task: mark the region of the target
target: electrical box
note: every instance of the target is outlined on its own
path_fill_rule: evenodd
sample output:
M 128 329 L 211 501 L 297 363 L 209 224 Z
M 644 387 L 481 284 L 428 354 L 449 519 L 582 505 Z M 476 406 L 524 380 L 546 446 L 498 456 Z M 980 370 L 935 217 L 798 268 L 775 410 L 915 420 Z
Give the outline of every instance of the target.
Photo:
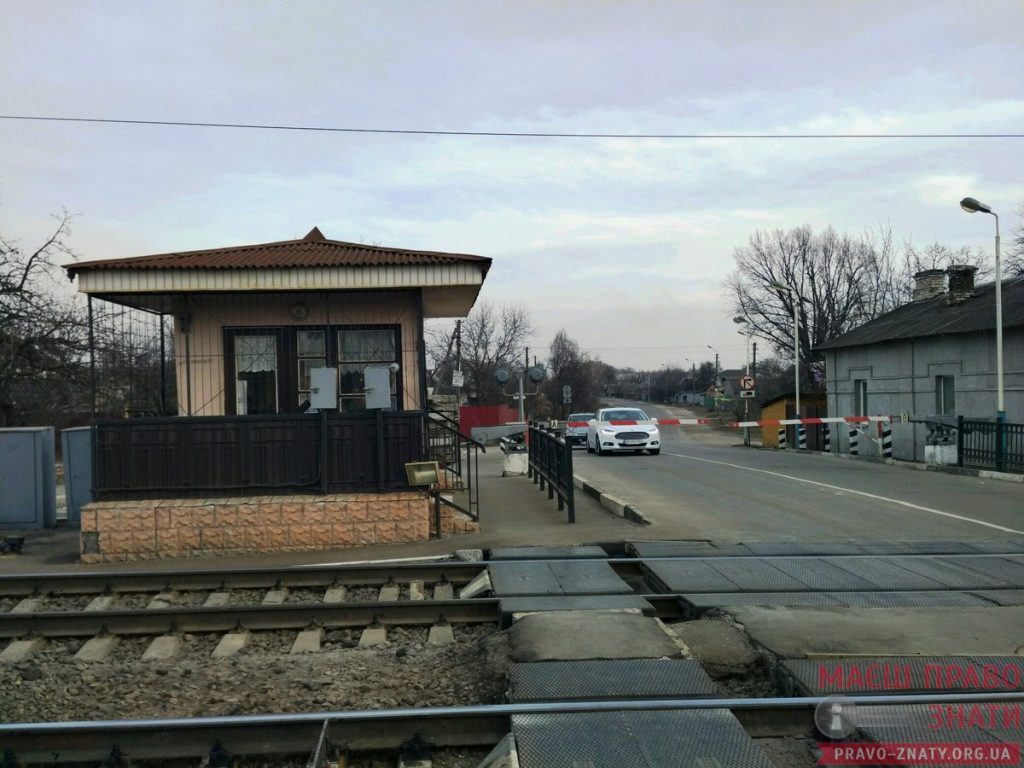
M 92 452 L 92 430 L 89 426 L 62 430 L 61 434 L 64 477 L 65 500 L 68 526 L 73 527 L 81 527 L 81 508 L 93 501 Z
M 369 366 L 364 369 L 364 387 L 367 409 L 391 409 L 391 381 L 392 371 L 390 366 Z
M 323 368 L 315 368 L 310 370 L 311 388 L 310 401 L 312 409 L 321 410 L 337 409 L 338 405 L 337 384 L 337 370 L 331 366 Z
M 55 447 L 54 429 L 49 427 L 5 429 L 0 430 L 0 529 L 38 529 L 56 526 Z

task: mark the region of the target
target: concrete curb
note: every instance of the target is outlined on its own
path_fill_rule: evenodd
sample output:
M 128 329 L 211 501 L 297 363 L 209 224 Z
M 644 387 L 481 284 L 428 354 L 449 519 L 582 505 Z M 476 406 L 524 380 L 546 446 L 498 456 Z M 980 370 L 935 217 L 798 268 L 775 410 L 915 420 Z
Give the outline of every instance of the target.
M 598 501 L 602 507 L 634 523 L 641 525 L 651 525 L 651 521 L 641 512 L 634 507 L 617 498 L 605 493 L 581 476 L 574 474 L 574 487 Z
M 857 456 L 839 453 L 792 449 L 785 449 L 789 451 L 794 451 L 801 455 L 814 455 L 836 459 L 841 459 L 881 464 L 920 471 L 938 472 L 963 476 L 1017 483 L 1024 483 L 1024 474 L 1007 473 L 988 470 L 927 464 L 920 462 L 893 459 L 871 456 Z M 780 449 L 763 446 L 748 446 L 754 450 L 779 451 Z

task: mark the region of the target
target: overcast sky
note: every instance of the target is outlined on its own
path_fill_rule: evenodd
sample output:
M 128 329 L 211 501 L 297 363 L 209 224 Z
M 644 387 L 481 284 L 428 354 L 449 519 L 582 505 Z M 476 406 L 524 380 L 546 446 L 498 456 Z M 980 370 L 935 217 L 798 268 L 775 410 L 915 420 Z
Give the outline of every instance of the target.
M 539 349 L 562 327 L 585 349 L 616 366 L 654 367 L 713 357 L 705 344 L 721 351 L 723 367 L 743 365 L 744 346 L 727 309 L 723 286 L 735 250 L 756 229 L 832 225 L 851 234 L 890 224 L 897 240 L 992 249 L 992 219 L 961 213 L 957 201 L 968 193 L 994 206 L 1008 235 L 1024 197 L 1024 139 L 587 139 L 401 136 L 0 121 L 0 231 L 31 246 L 62 207 L 77 215 L 71 243 L 83 258 L 119 257 L 302 237 L 315 224 L 331 239 L 482 254 L 495 260 L 481 297 L 494 303 L 523 302 L 532 312 Z M 728 2 L 556 2 L 387 2 L 182 2 L 5 1 L 0 29 L 0 111 L 4 114 L 440 130 L 591 133 L 1020 133 L 1024 124 L 1024 3 L 1018 0 L 967 2 Z

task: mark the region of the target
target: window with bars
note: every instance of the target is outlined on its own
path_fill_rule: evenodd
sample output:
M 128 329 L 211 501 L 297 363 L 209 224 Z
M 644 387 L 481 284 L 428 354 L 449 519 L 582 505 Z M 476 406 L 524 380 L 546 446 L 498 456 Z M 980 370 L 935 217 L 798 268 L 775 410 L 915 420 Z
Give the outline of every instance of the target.
M 396 331 L 392 328 L 341 329 L 337 334 L 339 383 L 338 391 L 340 411 L 364 410 L 366 406 L 364 369 L 370 365 L 388 365 L 392 363 L 399 364 Z M 397 409 L 397 372 L 390 375 L 391 399 L 391 409 Z
M 296 351 L 298 402 L 299 406 L 311 397 L 311 378 L 310 371 L 315 368 L 321 368 L 327 365 L 325 332 L 321 330 L 298 330 L 296 336 Z

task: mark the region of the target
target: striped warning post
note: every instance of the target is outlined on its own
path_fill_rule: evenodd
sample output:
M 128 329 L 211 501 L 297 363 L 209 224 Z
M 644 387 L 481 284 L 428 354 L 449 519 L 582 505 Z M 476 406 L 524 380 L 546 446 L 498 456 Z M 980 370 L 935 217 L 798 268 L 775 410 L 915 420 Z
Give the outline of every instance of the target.
M 779 449 L 785 450 L 787 446 L 787 438 L 786 431 L 785 427 L 780 427 L 778 431 L 778 445 Z
M 882 454 L 884 458 L 892 458 L 893 454 L 892 439 L 892 431 L 890 426 L 886 424 L 882 426 Z
M 826 423 L 823 427 L 823 451 L 827 453 L 831 453 L 831 428 Z
M 797 434 L 798 450 L 807 450 L 807 439 L 806 428 L 802 424 L 797 427 Z
M 859 439 L 859 431 L 855 428 L 851 428 L 849 432 L 850 450 L 850 455 L 854 456 L 858 455 Z

